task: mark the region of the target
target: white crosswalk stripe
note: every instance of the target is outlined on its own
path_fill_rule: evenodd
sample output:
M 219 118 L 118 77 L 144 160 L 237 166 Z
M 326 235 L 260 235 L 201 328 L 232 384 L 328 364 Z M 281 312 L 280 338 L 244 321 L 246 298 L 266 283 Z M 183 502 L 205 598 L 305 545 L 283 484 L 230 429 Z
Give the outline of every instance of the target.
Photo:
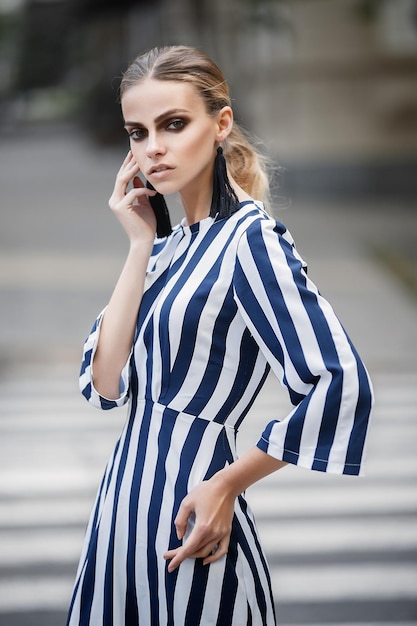
M 417 378 L 412 374 L 391 376 L 374 374 L 377 401 L 370 439 L 368 472 L 366 478 L 336 477 L 288 467 L 249 489 L 247 496 L 254 510 L 271 569 L 279 626 L 294 624 L 352 626 L 407 625 L 417 622 L 417 522 Z M 8 626 L 8 615 L 29 615 L 27 624 L 34 624 L 33 614 L 43 615 L 42 624 L 48 624 L 45 616 L 54 614 L 55 626 L 64 623 L 86 523 L 102 471 L 124 419 L 125 411 L 100 412 L 88 406 L 79 394 L 76 384 L 77 366 L 44 367 L 8 372 L 0 381 L 0 624 Z M 248 417 L 239 438 L 241 452 L 258 439 L 265 423 L 273 417 L 282 417 L 288 408 L 284 392 L 275 393 L 272 377 Z

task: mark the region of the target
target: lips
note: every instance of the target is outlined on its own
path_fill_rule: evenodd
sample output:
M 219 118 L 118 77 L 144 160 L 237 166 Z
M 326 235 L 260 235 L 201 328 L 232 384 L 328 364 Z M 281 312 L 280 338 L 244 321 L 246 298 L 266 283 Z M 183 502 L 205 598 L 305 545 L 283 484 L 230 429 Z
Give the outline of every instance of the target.
M 167 165 L 163 164 L 159 164 L 152 167 L 150 169 L 147 174 L 148 176 L 153 175 L 163 174 L 165 172 L 172 170 L 173 168 Z

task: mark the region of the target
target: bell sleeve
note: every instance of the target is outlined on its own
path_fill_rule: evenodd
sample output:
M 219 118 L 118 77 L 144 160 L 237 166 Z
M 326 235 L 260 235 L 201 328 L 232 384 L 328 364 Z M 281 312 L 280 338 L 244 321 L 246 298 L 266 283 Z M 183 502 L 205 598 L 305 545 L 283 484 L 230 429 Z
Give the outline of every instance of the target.
M 93 382 L 93 374 L 92 365 L 94 356 L 97 346 L 103 316 L 105 308 L 96 320 L 89 335 L 84 343 L 82 363 L 79 380 L 79 384 L 81 392 L 88 402 L 97 408 L 105 410 L 123 406 L 128 400 L 129 396 L 130 374 L 130 355 L 121 373 L 119 388 L 120 396 L 116 399 L 109 399 L 101 396 L 95 388 Z
M 283 225 L 268 216 L 252 223 L 241 237 L 238 245 L 234 278 L 234 293 L 238 308 L 247 326 L 281 384 L 287 388 L 293 409 L 285 418 L 268 423 L 257 445 L 263 451 L 278 459 L 310 469 L 339 474 L 359 475 L 363 473 L 364 452 L 369 418 L 373 399 L 372 387 L 365 367 L 330 305 L 307 276 L 305 264 L 296 250 L 291 235 Z

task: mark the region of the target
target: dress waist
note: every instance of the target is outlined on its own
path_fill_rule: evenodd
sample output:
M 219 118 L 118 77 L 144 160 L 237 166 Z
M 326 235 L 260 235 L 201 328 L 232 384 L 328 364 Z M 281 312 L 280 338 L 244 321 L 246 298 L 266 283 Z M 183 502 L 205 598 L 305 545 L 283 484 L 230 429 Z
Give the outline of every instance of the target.
M 138 402 L 138 406 L 141 403 L 162 416 L 164 420 L 182 420 L 185 422 L 191 423 L 196 420 L 202 420 L 207 426 L 220 432 L 224 430 L 231 431 L 229 432 L 235 434 L 238 430 L 232 425 L 218 422 L 214 419 L 210 419 L 204 416 L 198 415 L 194 415 L 184 411 L 176 409 L 171 406 L 149 399 L 145 399 Z

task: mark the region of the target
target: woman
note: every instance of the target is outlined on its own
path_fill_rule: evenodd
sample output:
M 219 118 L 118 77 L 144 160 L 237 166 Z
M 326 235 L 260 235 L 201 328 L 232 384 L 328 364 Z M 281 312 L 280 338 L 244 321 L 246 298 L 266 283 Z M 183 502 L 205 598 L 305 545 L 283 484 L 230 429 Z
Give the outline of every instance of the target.
M 128 419 L 105 472 L 89 525 L 68 620 L 69 626 L 82 625 L 269 625 L 276 624 L 268 569 L 253 519 L 243 495 L 247 486 L 290 463 L 317 470 L 359 475 L 372 398 L 367 372 L 331 308 L 306 276 L 306 269 L 286 228 L 268 215 L 258 199 L 265 195 L 266 178 L 260 157 L 234 122 L 227 85 L 219 68 L 201 52 L 188 47 L 178 46 L 152 50 L 134 61 L 121 80 L 121 106 L 131 148 L 118 173 L 109 203 L 129 237 L 130 245 L 126 263 L 108 305 L 95 324 L 86 342 L 80 385 L 88 401 L 106 410 L 129 402 Z M 259 442 L 238 460 L 234 436 L 271 369 L 288 391 L 293 408 L 289 416 L 267 424 Z M 155 238 L 156 222 L 150 203 L 157 192 L 143 185 L 139 172 L 161 193 L 180 193 L 185 216 L 167 237 Z

